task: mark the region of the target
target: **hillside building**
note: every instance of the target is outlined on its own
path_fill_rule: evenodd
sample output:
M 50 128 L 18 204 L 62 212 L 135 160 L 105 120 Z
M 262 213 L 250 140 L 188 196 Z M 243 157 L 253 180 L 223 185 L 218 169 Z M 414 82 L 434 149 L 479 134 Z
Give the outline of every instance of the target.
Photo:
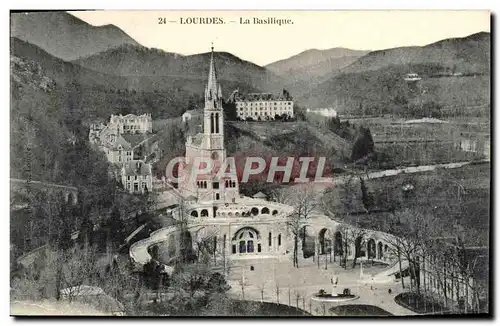
M 120 115 L 111 115 L 110 122 L 109 124 L 116 127 L 116 128 L 121 134 L 125 133 L 130 134 L 137 134 L 152 133 L 152 118 L 150 113 L 138 115 L 128 114 L 124 116 Z
M 284 89 L 280 95 L 274 95 L 270 93 L 252 93 L 245 95 L 243 95 L 236 91 L 232 95 L 236 108 L 236 116 L 241 120 L 245 120 L 250 117 L 254 120 L 264 121 L 273 120 L 278 116 L 285 116 L 290 119 L 294 117 L 293 99 L 289 93 Z
M 152 172 L 151 165 L 139 160 L 136 161 L 129 161 L 124 164 L 121 169 L 121 181 L 124 189 L 131 193 L 142 194 L 153 189 Z
M 203 110 L 188 110 L 182 114 L 181 118 L 183 122 L 187 122 L 191 120 L 195 117 L 202 116 L 203 114 Z
M 122 116 L 112 115 L 108 125 L 100 124 L 95 124 L 91 125 L 89 133 L 89 142 L 97 147 L 104 152 L 109 162 L 121 166 L 121 164 L 135 160 L 155 161 L 159 159 L 161 153 L 160 152 L 157 135 L 151 133 L 151 123 L 146 121 L 152 117 L 148 113 L 139 117 L 145 118 L 143 122 L 129 122 L 135 119 L 128 120 L 124 118 L 132 115 Z

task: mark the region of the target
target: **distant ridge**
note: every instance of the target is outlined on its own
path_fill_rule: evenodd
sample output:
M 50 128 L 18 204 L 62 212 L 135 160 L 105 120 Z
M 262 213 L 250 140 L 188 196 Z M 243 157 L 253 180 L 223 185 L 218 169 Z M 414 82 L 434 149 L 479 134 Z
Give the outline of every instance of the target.
M 106 50 L 111 48 L 125 44 L 139 45 L 136 41 L 115 25 L 110 24 L 102 26 L 93 26 L 74 16 L 64 11 L 54 11 L 52 12 L 39 12 L 11 13 L 11 36 L 15 37 L 35 45 L 43 49 L 52 55 L 67 61 L 73 60 Z

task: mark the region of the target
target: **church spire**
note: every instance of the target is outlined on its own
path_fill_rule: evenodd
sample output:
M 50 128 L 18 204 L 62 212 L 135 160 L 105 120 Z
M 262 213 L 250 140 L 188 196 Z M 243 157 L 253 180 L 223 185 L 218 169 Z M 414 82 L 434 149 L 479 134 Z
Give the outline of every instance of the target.
M 208 80 L 206 88 L 206 96 L 210 99 L 215 99 L 218 95 L 217 78 L 216 71 L 214 63 L 214 50 L 213 44 L 212 42 L 211 53 L 209 71 Z

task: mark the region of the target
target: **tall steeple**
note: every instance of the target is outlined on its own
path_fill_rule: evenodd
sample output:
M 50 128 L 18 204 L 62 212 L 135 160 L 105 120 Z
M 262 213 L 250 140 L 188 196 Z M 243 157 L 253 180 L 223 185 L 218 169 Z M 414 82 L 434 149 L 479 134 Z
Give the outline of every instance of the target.
M 218 88 L 217 81 L 217 76 L 214 61 L 214 48 L 212 43 L 209 71 L 208 80 L 205 91 L 205 100 L 218 100 L 218 99 L 221 94 L 219 94 L 220 89 L 220 85 Z
M 207 83 L 205 90 L 204 124 L 204 134 L 208 135 L 213 138 L 210 142 L 209 148 L 223 148 L 223 131 L 224 115 L 222 105 L 222 93 L 220 85 L 217 82 L 217 78 L 214 59 L 214 48 L 212 44 L 211 49 L 209 71 Z

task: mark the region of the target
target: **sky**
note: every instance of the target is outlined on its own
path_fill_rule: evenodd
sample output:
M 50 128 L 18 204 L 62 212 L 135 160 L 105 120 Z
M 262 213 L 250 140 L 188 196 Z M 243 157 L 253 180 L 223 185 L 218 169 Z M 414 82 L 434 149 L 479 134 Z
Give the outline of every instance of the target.
M 157 48 L 167 51 L 187 55 L 208 52 L 213 41 L 216 51 L 225 51 L 261 66 L 290 57 L 308 49 L 325 49 L 341 47 L 359 50 L 377 50 L 403 46 L 420 46 L 451 37 L 462 37 L 482 31 L 490 32 L 490 11 L 441 11 L 420 10 L 392 11 L 388 10 L 370 11 L 347 11 L 83 11 L 70 13 L 93 25 L 113 24 L 119 27 L 143 46 Z M 254 17 L 264 19 L 269 17 L 277 19 L 290 19 L 294 24 L 283 25 L 240 24 L 240 19 L 253 21 Z M 221 17 L 226 24 L 180 24 L 180 19 L 186 20 L 191 17 Z M 161 18 L 166 24 L 158 23 Z

